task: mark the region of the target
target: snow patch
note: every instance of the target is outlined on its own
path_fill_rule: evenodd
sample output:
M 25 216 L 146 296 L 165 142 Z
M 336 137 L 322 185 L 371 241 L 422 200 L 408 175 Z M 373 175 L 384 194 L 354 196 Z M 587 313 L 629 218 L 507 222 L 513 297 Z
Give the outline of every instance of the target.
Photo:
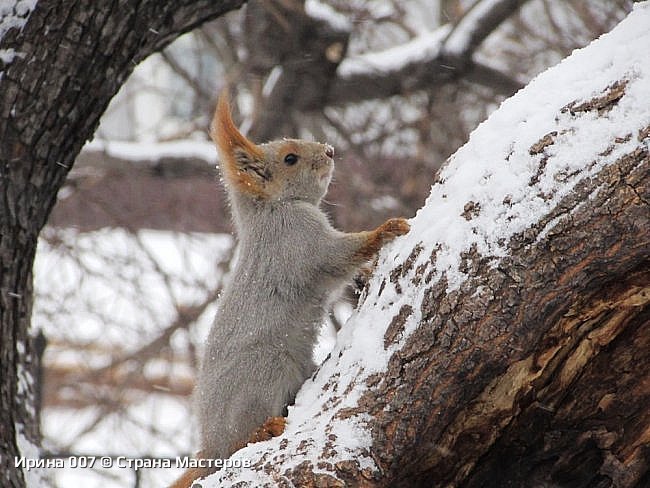
M 389 195 L 385 195 L 380 197 L 375 198 L 370 201 L 370 205 L 373 210 L 380 211 L 395 209 L 399 208 L 400 202 L 395 198 Z
M 344 78 L 366 74 L 377 73 L 385 73 L 398 70 L 412 63 L 429 61 L 437 57 L 444 41 L 451 29 L 451 25 L 444 25 L 430 32 L 423 34 L 404 44 L 379 52 L 368 53 L 344 59 L 338 67 L 337 74 Z
M 352 22 L 344 15 L 337 11 L 331 6 L 318 0 L 307 0 L 304 6 L 306 14 L 311 17 L 325 21 L 335 30 L 349 32 L 352 30 Z
M 19 455 L 27 459 L 35 460 L 40 458 L 40 449 L 24 435 L 25 429 L 24 425 L 20 423 L 15 424 L 16 439 Z M 25 486 L 28 488 L 34 488 L 46 486 L 46 471 L 42 468 L 23 468 L 23 475 L 25 482 Z
M 0 0 L 0 42 L 8 31 L 15 28 L 22 30 L 26 23 L 31 13 L 37 4 L 37 0 Z M 16 56 L 23 56 L 23 54 L 16 51 L 12 48 L 0 49 L 0 61 L 6 65 L 12 62 Z
M 480 28 L 485 18 L 489 12 L 498 6 L 504 0 L 478 0 L 462 18 L 449 35 L 444 44 L 444 49 L 446 53 L 454 56 L 460 56 L 468 50 L 474 33 Z
M 0 61 L 6 65 L 12 62 L 15 58 L 16 57 L 24 57 L 23 53 L 16 52 L 13 48 L 9 48 L 7 49 L 0 49 Z
M 280 78 L 283 72 L 283 69 L 281 65 L 276 65 L 271 71 L 263 87 L 262 92 L 263 97 L 268 98 L 271 94 L 277 82 Z
M 122 159 L 136 161 L 160 160 L 164 158 L 193 158 L 202 159 L 212 165 L 216 164 L 217 158 L 217 153 L 214 144 L 206 141 L 184 140 L 165 142 L 145 143 L 147 142 L 133 142 L 111 141 L 95 139 L 84 146 L 83 151 L 91 151 L 103 152 L 110 156 Z

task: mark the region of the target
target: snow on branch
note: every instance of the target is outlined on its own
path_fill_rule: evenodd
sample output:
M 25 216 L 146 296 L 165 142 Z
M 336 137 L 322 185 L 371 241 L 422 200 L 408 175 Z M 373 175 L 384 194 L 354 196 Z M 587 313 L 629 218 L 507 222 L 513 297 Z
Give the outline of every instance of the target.
M 319 19 L 329 24 L 332 29 L 347 32 L 351 32 L 353 27 L 352 23 L 348 17 L 340 13 L 328 4 L 318 0 L 307 0 L 304 5 L 306 14 L 315 19 Z
M 456 24 L 445 24 L 434 30 L 420 35 L 401 45 L 378 52 L 371 52 L 348 58 L 342 61 L 338 68 L 337 73 L 340 77 L 345 78 L 363 75 L 383 73 L 387 74 L 401 70 L 410 65 L 428 63 L 437 60 L 443 56 L 468 60 L 478 46 L 498 25 L 509 17 L 516 8 L 527 0 L 479 0 L 472 7 Z
M 453 28 L 444 42 L 443 50 L 446 56 L 466 59 L 472 54 L 478 45 L 499 25 L 527 0 L 477 0 L 468 11 Z
M 189 159 L 201 160 L 214 167 L 217 159 L 213 143 L 203 141 L 185 140 L 149 143 L 141 142 L 111 141 L 95 139 L 84 146 L 83 153 L 88 154 L 95 153 L 127 161 L 158 161 L 166 158 Z
M 0 44 L 6 34 L 12 29 L 17 29 L 22 30 L 38 0 L 0 0 Z M 13 61 L 14 57 L 21 54 L 10 47 L 5 48 L 0 48 L 0 62 L 5 65 L 9 64 Z M 0 69 L 0 78 L 2 74 L 2 69 Z
M 406 43 L 380 52 L 372 52 L 344 59 L 338 67 L 337 74 L 343 78 L 358 75 L 372 73 L 387 73 L 399 70 L 405 66 L 414 63 L 423 63 L 428 62 L 438 57 L 444 40 L 451 30 L 451 25 L 446 24 L 430 32 L 420 35 Z
M 429 88 L 459 76 L 464 76 L 469 80 L 489 87 L 509 96 L 521 87 L 520 82 L 493 68 L 472 60 L 472 56 L 482 41 L 527 0 L 479 0 L 457 24 L 445 24 L 430 32 L 422 34 L 403 44 L 383 51 L 368 53 L 344 59 L 338 67 L 337 74 L 328 97 L 330 104 L 342 104 L 377 98 L 382 98 L 418 89 Z
M 545 72 L 510 99 L 472 133 L 469 142 L 447 161 L 424 207 L 412 218 L 412 230 L 383 251 L 358 311 L 340 331 L 335 348 L 311 380 L 307 380 L 289 411 L 287 429 L 282 436 L 263 443 L 252 444 L 232 456 L 252 462 L 252 469 L 226 469 L 210 477 L 203 487 L 276 485 L 284 480 L 299 486 L 302 479 L 341 481 L 354 471 L 355 479 L 381 477 L 372 444 L 378 433 L 370 430 L 371 411 L 366 394 L 383 381 L 390 361 L 399 361 L 402 348 L 421 322 L 426 291 L 436 286 L 444 296 L 464 288 L 469 278 L 480 281 L 481 276 L 473 275 L 466 256 L 477 252 L 489 268 L 495 268 L 516 249 L 510 246 L 515 236 L 532 232 L 539 241 L 559 222 L 571 218 L 570 211 L 557 211 L 562 199 L 627 154 L 648 143 L 650 120 L 650 61 L 646 49 L 650 44 L 650 3 L 637 4 L 631 14 L 612 31 Z M 558 217 L 547 219 L 555 211 Z

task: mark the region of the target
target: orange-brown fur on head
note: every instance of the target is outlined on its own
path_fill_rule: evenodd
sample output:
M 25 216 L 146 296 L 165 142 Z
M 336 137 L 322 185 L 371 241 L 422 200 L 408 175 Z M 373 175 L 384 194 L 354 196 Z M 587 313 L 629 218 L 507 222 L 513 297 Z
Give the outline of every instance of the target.
M 329 183 L 333 168 L 333 150 L 330 145 L 294 139 L 283 139 L 259 145 L 254 144 L 238 131 L 231 118 L 227 93 L 223 92 L 219 98 L 212 126 L 211 135 L 219 150 L 223 177 L 230 190 L 257 198 L 279 200 L 298 199 L 317 203 L 324 194 Z M 289 155 L 296 156 L 296 164 L 287 164 L 285 158 Z

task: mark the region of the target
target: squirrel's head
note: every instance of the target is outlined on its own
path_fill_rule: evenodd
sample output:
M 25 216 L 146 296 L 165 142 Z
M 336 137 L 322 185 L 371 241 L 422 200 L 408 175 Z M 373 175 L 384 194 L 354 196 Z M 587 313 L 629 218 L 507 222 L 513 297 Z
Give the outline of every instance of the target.
M 334 168 L 334 150 L 330 145 L 294 139 L 284 139 L 256 145 L 240 133 L 232 121 L 227 93 L 223 92 L 219 98 L 211 130 L 211 136 L 218 148 L 220 156 L 220 168 L 226 181 L 238 190 L 256 198 L 271 200 L 303 200 L 317 204 L 327 191 Z

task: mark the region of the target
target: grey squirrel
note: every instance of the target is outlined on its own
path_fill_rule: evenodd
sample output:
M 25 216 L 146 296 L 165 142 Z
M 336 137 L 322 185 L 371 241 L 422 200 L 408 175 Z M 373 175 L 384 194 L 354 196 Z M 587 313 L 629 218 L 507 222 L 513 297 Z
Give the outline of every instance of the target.
M 226 458 L 249 442 L 264 440 L 283 433 L 285 412 L 303 383 L 315 370 L 312 353 L 328 305 L 336 292 L 351 279 L 361 266 L 372 258 L 384 244 L 409 231 L 409 224 L 402 218 L 390 219 L 374 230 L 355 233 L 345 233 L 334 229 L 318 205 L 328 189 L 334 167 L 334 149 L 327 144 L 285 138 L 256 146 L 238 131 L 231 118 L 228 96 L 225 90 L 219 98 L 210 134 L 217 146 L 220 158 L 220 169 L 228 194 L 240 247 L 238 259 L 218 302 L 218 310 L 208 338 L 195 392 L 196 407 L 200 429 L 200 457 L 207 459 Z M 197 469 L 187 472 L 173 487 L 190 486 L 193 480 L 211 473 L 214 469 Z

